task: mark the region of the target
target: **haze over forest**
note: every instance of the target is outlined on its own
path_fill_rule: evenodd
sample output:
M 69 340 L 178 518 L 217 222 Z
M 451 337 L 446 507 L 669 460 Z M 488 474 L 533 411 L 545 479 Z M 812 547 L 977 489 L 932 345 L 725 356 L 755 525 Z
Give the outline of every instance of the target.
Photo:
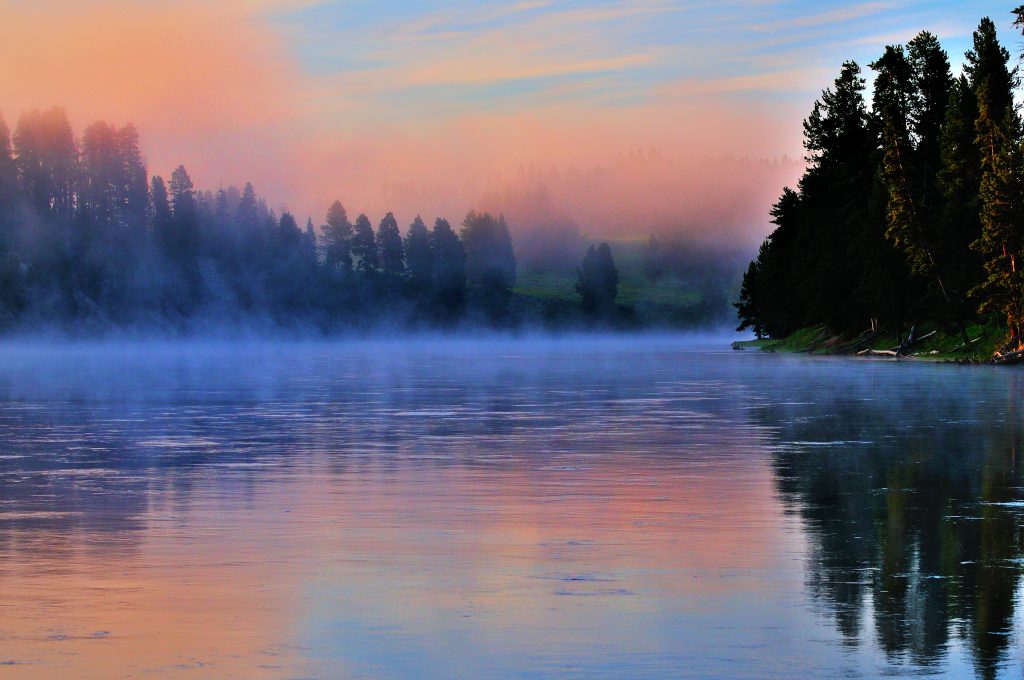
M 739 243 L 752 252 L 770 228 L 768 210 L 782 187 L 803 171 L 800 121 L 844 58 L 870 59 L 877 43 L 911 37 L 924 26 L 943 37 L 951 54 L 962 55 L 980 8 L 950 3 L 816 3 L 813 12 L 786 2 L 733 3 L 713 9 L 657 0 L 588 4 L 544 2 L 402 3 L 401 11 L 372 2 L 323 3 L 310 0 L 186 1 L 170 6 L 113 0 L 86 3 L 46 0 L 6 3 L 0 63 L 27 67 L 0 69 L 1 109 L 12 126 L 21 112 L 62 105 L 79 131 L 95 120 L 137 125 L 150 172 L 166 175 L 184 162 L 197 186 L 211 189 L 252 180 L 275 210 L 319 216 L 339 197 L 353 214 L 382 215 L 391 210 L 404 225 L 416 215 L 459 217 L 471 209 L 504 210 L 512 227 L 570 219 L 591 237 L 646 237 L 654 231 L 686 231 Z M 541 186 L 551 199 L 549 209 L 516 206 L 516 197 Z

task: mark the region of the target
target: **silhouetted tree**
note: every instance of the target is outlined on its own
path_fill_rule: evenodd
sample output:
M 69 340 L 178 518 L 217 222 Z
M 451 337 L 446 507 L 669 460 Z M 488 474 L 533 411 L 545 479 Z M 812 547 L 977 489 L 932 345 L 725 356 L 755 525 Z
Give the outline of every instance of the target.
M 173 171 L 169 182 L 168 189 L 172 218 L 172 228 L 168 234 L 168 239 L 164 244 L 166 251 L 172 258 L 184 264 L 191 264 L 199 252 L 198 212 L 193 184 L 184 166 L 180 165 Z
M 970 79 L 978 104 L 978 116 L 975 123 L 978 147 L 981 151 L 980 188 L 979 192 L 981 235 L 973 246 L 982 254 L 986 276 L 979 289 L 983 297 L 982 309 L 1000 312 L 1005 315 L 1012 339 L 1020 343 L 1024 342 L 1021 335 L 1024 324 L 1024 269 L 1020 265 L 1024 252 L 1024 219 L 1020 181 L 1022 176 L 1021 137 L 1021 123 L 1013 104 L 1013 88 L 1017 85 L 1016 68 L 1008 69 L 1010 54 L 998 42 L 994 22 L 984 17 L 973 35 L 973 49 L 967 53 L 965 69 Z
M 509 231 L 503 217 L 495 218 L 488 213 L 479 213 L 471 211 L 464 220 L 461 236 L 467 255 L 467 272 L 468 280 L 471 285 L 508 290 L 514 285 L 516 274 L 516 263 Z
M 450 320 L 462 310 L 466 298 L 467 278 L 466 269 L 467 255 L 463 244 L 453 230 L 447 220 L 438 217 L 430 235 L 432 244 L 433 262 L 432 268 L 433 276 L 433 289 L 438 309 L 443 317 Z
M 364 213 L 357 217 L 353 230 L 353 236 L 351 240 L 351 253 L 356 259 L 356 269 L 365 275 L 377 273 L 380 268 L 378 249 L 371 223 Z
M 381 269 L 384 275 L 390 279 L 395 280 L 402 278 L 405 273 L 404 248 L 400 231 L 397 222 L 392 213 L 388 212 L 380 223 L 377 234 L 377 244 L 379 249 Z
M 576 291 L 580 296 L 583 309 L 593 315 L 610 316 L 615 308 L 615 302 L 618 292 L 619 276 L 608 243 L 601 243 L 595 248 L 592 244 L 588 249 L 581 266 L 577 271 Z
M 14 136 L 15 159 L 20 185 L 31 205 L 41 212 L 69 218 L 74 210 L 74 183 L 78 162 L 78 151 L 73 132 L 64 110 L 57 106 L 45 112 L 33 111 L 20 117 Z
M 434 259 L 431 242 L 430 235 L 422 219 L 417 215 L 409 228 L 405 241 L 405 255 L 410 281 L 415 291 L 429 291 L 433 281 Z
M 340 201 L 335 200 L 328 209 L 322 231 L 322 244 L 324 252 L 324 261 L 329 270 L 347 273 L 352 271 L 351 241 L 353 233 L 352 226 L 349 222 L 346 212 Z
M 464 219 L 461 237 L 467 256 L 466 270 L 469 285 L 477 289 L 484 310 L 492 320 L 498 321 L 507 317 L 509 296 L 516 277 L 516 261 L 508 228 L 503 217 L 494 218 L 491 214 L 472 211 Z
M 151 180 L 151 188 L 150 195 L 154 236 L 156 241 L 166 253 L 172 248 L 173 235 L 171 221 L 171 209 L 167 189 L 163 178 L 158 175 L 154 175 Z

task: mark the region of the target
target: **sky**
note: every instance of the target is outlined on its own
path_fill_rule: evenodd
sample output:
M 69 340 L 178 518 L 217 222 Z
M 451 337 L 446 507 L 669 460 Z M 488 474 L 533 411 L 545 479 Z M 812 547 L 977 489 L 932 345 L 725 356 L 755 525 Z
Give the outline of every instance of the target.
M 418 0 L 383 2 L 374 0 L 1 0 L 5 38 L 0 44 L 0 111 L 12 125 L 21 111 L 61 104 L 79 131 L 95 119 L 139 125 L 150 172 L 166 175 L 183 162 L 202 188 L 252 181 L 273 207 L 318 219 L 333 198 L 376 219 L 390 209 L 406 224 L 417 212 L 453 218 L 513 185 L 543 184 L 560 212 L 574 218 L 587 235 L 637 235 L 664 228 L 690 229 L 753 242 L 764 236 L 770 202 L 801 173 L 801 121 L 848 57 L 866 66 L 889 43 L 907 41 L 923 28 L 939 34 L 957 69 L 980 16 L 993 16 L 1005 45 L 1016 55 L 1023 41 L 1010 25 L 1012 3 L 890 0 L 876 2 L 661 0 Z

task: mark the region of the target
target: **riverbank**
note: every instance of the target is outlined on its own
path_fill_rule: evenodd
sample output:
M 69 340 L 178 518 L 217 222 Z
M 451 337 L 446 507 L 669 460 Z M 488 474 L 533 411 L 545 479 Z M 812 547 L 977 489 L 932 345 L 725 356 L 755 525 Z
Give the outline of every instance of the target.
M 801 329 L 787 337 L 733 342 L 733 350 L 751 350 L 767 352 L 804 353 L 819 355 L 838 355 L 907 360 L 950 361 L 966 363 L 989 363 L 1007 339 L 1005 326 L 990 324 L 973 324 L 967 328 L 967 334 L 972 343 L 966 348 L 959 334 L 951 334 L 929 325 L 924 325 L 915 330 L 914 339 L 907 346 L 907 336 L 900 337 L 893 333 L 866 333 L 854 338 L 844 337 L 833 333 L 824 326 L 815 326 Z

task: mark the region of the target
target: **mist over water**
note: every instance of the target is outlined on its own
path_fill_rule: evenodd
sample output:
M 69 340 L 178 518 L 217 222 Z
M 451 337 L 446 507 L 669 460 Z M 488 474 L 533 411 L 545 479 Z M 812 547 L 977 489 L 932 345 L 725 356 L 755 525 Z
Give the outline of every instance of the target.
M 729 351 L 724 340 L 663 337 L 494 338 L 332 342 L 8 344 L 0 350 L 0 422 L 5 444 L 0 460 L 0 659 L 13 677 L 359 677 L 808 677 L 922 674 L 993 678 L 1019 675 L 1020 563 L 1019 375 L 986 369 L 790 357 Z

